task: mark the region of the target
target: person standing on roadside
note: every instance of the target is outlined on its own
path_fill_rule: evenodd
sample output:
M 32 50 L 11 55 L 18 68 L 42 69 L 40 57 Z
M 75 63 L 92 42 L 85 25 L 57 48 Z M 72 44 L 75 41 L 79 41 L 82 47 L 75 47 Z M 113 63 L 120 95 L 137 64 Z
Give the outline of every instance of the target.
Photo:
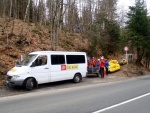
M 96 68 L 98 72 L 98 78 L 100 74 L 100 59 L 97 59 Z
M 91 64 L 90 63 L 89 57 L 87 60 L 87 67 L 89 68 Z
M 100 59 L 98 59 L 96 64 L 96 68 L 97 66 L 99 69 L 100 65 Z
M 100 62 L 100 70 L 101 78 L 104 78 L 104 74 L 105 62 L 104 57 L 102 55 Z
M 97 58 L 92 57 L 92 61 L 93 67 L 96 67 L 97 60 L 95 59 Z
M 108 71 L 109 63 L 107 59 L 105 59 L 105 62 L 106 74 L 108 77 Z

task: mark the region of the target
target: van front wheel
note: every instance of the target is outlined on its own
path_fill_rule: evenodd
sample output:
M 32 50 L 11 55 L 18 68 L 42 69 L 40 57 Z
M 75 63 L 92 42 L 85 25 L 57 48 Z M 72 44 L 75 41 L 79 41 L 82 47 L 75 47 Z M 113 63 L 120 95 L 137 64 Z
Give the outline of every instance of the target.
M 82 79 L 80 74 L 75 74 L 74 78 L 73 79 L 74 84 L 75 83 L 79 83 Z
M 34 84 L 35 84 L 32 78 L 28 78 L 30 79 L 27 79 L 26 84 L 26 86 L 25 86 L 28 91 L 29 89 L 29 91 L 33 89 L 34 88 Z

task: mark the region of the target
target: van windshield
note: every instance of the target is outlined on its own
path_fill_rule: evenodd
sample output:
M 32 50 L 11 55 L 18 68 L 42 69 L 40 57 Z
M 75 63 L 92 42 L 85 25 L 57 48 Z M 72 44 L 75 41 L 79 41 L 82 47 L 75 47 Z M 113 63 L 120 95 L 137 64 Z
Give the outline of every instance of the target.
M 19 65 L 23 66 L 27 66 L 36 58 L 37 54 L 30 54 L 26 56 L 26 58 L 22 61 L 21 61 Z

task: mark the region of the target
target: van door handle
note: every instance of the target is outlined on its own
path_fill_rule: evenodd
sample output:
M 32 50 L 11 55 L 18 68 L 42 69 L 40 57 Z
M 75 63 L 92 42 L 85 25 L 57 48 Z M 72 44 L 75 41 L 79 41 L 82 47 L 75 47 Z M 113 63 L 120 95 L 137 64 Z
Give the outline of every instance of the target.
M 46 68 L 44 69 L 48 69 L 50 68 Z

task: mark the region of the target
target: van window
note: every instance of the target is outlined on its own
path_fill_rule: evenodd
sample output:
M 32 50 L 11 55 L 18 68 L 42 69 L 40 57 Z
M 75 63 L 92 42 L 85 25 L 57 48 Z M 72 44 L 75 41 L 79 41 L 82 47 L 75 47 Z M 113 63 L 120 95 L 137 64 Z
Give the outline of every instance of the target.
M 34 60 L 37 55 L 38 54 L 28 54 L 24 60 L 20 62 L 20 64 L 18 65 L 27 66 Z
M 35 61 L 35 66 L 42 66 L 47 64 L 47 56 L 45 55 L 41 55 L 43 56 L 38 56 L 38 57 Z
M 74 64 L 81 63 L 85 63 L 85 59 L 84 55 L 66 55 L 67 60 L 67 64 Z
M 52 65 L 65 64 L 65 59 L 64 55 L 51 55 L 51 63 Z

